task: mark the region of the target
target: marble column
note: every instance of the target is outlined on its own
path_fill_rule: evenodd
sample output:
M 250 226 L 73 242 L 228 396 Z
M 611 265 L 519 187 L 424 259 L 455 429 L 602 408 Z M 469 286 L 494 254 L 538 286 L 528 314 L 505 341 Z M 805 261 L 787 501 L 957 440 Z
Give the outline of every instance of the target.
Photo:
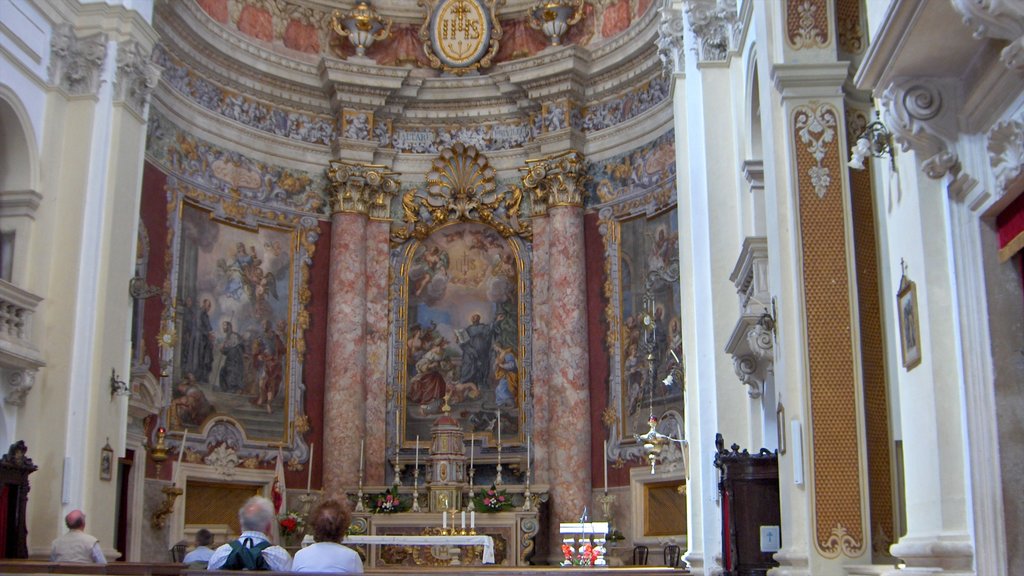
M 538 162 L 531 167 L 531 176 L 524 180 L 528 188 L 533 183 L 535 213 L 546 209 L 546 222 L 541 225 L 541 246 L 545 254 L 558 257 L 557 265 L 542 267 L 542 280 L 546 288 L 546 318 L 545 323 L 546 373 L 538 379 L 545 383 L 546 395 L 540 396 L 546 430 L 538 431 L 538 438 L 546 438 L 548 480 L 551 487 L 551 549 L 557 551 L 560 540 L 557 530 L 558 523 L 578 520 L 584 508 L 590 506 L 591 483 L 587 472 L 591 470 L 590 449 L 591 436 L 589 390 L 589 357 L 587 343 L 585 260 L 583 222 L 584 172 L 582 156 L 573 150 Z
M 386 219 L 391 198 L 398 188 L 397 183 L 382 166 L 333 161 L 330 169 L 332 218 L 331 255 L 328 301 L 326 370 L 324 404 L 324 449 L 323 485 L 325 494 L 337 496 L 358 484 L 359 439 L 367 439 L 366 483 L 383 482 L 383 460 L 372 455 L 383 454 L 383 433 L 368 436 L 367 423 L 373 418 L 384 419 L 383 402 L 368 400 L 368 382 L 376 381 L 386 369 L 386 321 L 387 229 Z

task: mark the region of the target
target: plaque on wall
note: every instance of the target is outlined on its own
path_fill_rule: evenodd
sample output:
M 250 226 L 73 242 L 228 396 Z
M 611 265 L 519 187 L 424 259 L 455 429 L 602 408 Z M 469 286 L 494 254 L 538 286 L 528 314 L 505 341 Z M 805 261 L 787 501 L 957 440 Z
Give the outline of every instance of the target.
M 424 44 L 424 50 L 433 67 L 458 75 L 489 66 L 498 49 L 502 31 L 496 15 L 496 5 L 502 0 L 419 0 L 419 5 L 428 7 L 427 18 L 420 30 L 420 38 Z

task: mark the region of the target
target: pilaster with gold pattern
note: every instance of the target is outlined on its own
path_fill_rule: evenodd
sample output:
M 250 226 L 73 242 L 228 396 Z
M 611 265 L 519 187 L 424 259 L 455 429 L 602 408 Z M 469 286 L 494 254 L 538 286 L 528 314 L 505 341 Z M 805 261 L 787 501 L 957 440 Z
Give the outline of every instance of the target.
M 538 161 L 529 161 L 522 183 L 532 195 L 534 213 L 540 217 L 546 213 L 544 249 L 560 257 L 557 264 L 547 269 L 546 348 L 546 395 L 548 468 L 552 506 L 552 525 L 578 519 L 581 510 L 589 504 L 591 485 L 579 471 L 590 469 L 590 446 L 589 358 L 587 342 L 585 263 L 583 220 L 584 183 L 587 178 L 582 154 L 574 150 Z M 551 550 L 559 550 L 560 536 L 552 533 Z
M 367 381 L 377 381 L 385 369 L 386 337 L 374 327 L 387 326 L 386 306 L 378 303 L 386 302 L 389 205 L 399 186 L 394 174 L 383 166 L 332 160 L 328 173 L 331 189 L 330 201 L 332 210 L 331 257 L 328 297 L 326 368 L 324 411 L 332 417 L 325 419 L 324 445 L 331 448 L 324 450 L 324 491 L 328 494 L 341 494 L 343 487 L 357 484 L 358 443 L 353 438 L 368 438 L 365 482 L 382 483 L 384 479 L 384 433 L 367 435 L 367 422 L 384 422 L 384 400 L 367 399 Z

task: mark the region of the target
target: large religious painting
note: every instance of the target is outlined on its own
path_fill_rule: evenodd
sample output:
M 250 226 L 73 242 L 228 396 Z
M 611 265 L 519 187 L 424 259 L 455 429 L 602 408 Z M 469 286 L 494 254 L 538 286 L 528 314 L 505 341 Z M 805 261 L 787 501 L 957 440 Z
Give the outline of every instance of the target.
M 523 358 L 519 326 L 521 313 L 519 246 L 486 224 L 461 222 L 436 230 L 422 241 L 411 242 L 405 249 L 406 322 L 404 328 L 404 366 L 400 368 L 404 402 L 405 438 L 430 438 L 430 427 L 442 412 L 446 397 L 452 416 L 460 422 L 467 433 L 494 434 L 500 413 L 502 435 L 516 435 L 523 415 L 524 391 L 522 384 Z
M 171 429 L 201 430 L 209 420 L 220 417 L 233 420 L 249 440 L 283 442 L 287 437 L 290 368 L 289 339 L 292 319 L 291 302 L 294 259 L 294 231 L 265 225 L 249 228 L 215 218 L 211 211 L 185 201 L 181 205 L 176 299 L 177 343 L 174 357 L 176 378 L 167 415 Z

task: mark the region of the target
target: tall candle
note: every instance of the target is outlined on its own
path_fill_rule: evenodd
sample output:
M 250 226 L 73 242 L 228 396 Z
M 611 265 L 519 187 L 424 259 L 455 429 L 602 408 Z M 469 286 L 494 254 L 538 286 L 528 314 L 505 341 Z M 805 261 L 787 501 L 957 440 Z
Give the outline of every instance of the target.
M 419 435 L 417 435 L 416 438 L 416 446 L 415 457 L 414 470 L 419 468 L 418 467 L 418 461 L 420 444 L 419 441 Z
M 363 479 L 364 463 L 364 459 L 365 439 L 361 439 L 360 450 L 359 473 L 360 483 Z
M 447 528 L 447 510 L 443 510 L 442 513 L 442 527 L 445 531 Z
M 179 455 L 176 468 L 175 473 L 174 485 L 177 485 L 179 482 L 181 471 L 181 467 L 186 447 L 186 442 L 188 434 L 188 429 L 185 429 L 179 449 Z
M 308 464 L 307 487 L 307 495 L 310 491 L 311 487 L 311 480 L 313 467 L 314 457 L 314 449 L 315 443 L 311 442 L 310 447 L 310 456 Z
M 461 520 L 461 529 L 465 529 L 466 514 L 464 509 L 460 514 Z
M 604 441 L 604 450 L 602 454 L 603 465 L 604 471 L 604 493 L 607 494 L 608 490 L 608 466 L 607 461 L 608 443 L 606 438 Z
M 395 424 L 395 437 L 396 459 L 397 459 L 398 452 L 400 448 L 399 435 L 399 414 L 396 409 Z
M 475 530 L 475 510 L 471 510 L 470 515 L 470 526 L 471 530 Z
M 501 438 L 501 423 L 500 410 L 496 411 L 497 417 L 497 442 L 500 446 Z
M 528 485 L 530 478 L 530 469 L 531 441 L 530 435 L 528 433 L 527 438 L 527 442 L 526 465 L 526 481 Z
M 473 469 L 474 465 L 474 436 L 471 432 L 471 437 L 470 460 L 470 469 Z

